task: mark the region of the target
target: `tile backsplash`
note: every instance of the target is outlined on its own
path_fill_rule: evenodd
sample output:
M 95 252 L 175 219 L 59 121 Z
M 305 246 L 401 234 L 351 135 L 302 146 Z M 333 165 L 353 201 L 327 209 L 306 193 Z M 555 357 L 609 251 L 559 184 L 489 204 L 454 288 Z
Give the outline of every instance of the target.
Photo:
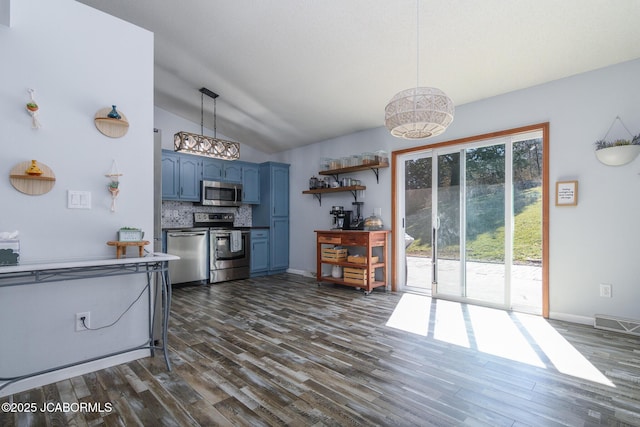
M 235 214 L 234 226 L 239 227 L 248 227 L 252 225 L 252 210 L 251 205 L 244 204 L 237 208 L 233 207 L 221 207 L 203 206 L 195 205 L 191 202 L 169 201 L 162 201 L 162 229 L 166 228 L 193 227 L 193 213 L 198 212 L 230 212 Z

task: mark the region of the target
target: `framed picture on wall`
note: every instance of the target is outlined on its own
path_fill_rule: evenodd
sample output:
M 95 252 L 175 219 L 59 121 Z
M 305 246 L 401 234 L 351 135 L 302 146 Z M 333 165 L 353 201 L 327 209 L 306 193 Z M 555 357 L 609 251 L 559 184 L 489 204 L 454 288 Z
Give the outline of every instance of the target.
M 556 182 L 556 206 L 576 206 L 578 199 L 578 181 L 560 181 Z

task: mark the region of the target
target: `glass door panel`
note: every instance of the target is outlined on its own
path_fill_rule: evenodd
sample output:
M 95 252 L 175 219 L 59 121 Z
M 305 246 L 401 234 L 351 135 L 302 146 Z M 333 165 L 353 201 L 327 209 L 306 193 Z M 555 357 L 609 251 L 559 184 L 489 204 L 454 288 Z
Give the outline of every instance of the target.
M 513 213 L 514 217 L 513 236 L 513 263 L 511 277 L 511 306 L 520 310 L 539 314 L 542 310 L 542 239 L 543 232 L 542 223 L 542 138 L 530 137 L 529 139 L 513 142 Z
M 460 151 L 450 153 L 441 154 L 437 156 L 437 169 L 434 173 L 437 178 L 437 187 L 433 197 L 436 202 L 437 210 L 433 219 L 433 227 L 436 233 L 436 250 L 433 258 L 435 262 L 434 275 L 434 281 L 438 283 L 435 290 L 437 294 L 460 297 L 465 295 L 464 281 L 461 275 L 460 242 L 461 231 L 460 223 L 461 184 L 460 180 L 461 174 Z
M 497 144 L 488 146 L 465 149 L 465 156 L 465 243 L 465 259 L 466 297 L 495 304 L 505 304 L 506 269 L 505 264 L 505 237 L 508 231 L 505 226 L 505 144 Z
M 406 286 L 426 292 L 431 292 L 432 276 L 432 182 L 432 161 L 431 154 L 427 153 L 405 161 L 405 196 L 404 200 L 405 216 L 405 232 L 404 241 L 406 265 Z

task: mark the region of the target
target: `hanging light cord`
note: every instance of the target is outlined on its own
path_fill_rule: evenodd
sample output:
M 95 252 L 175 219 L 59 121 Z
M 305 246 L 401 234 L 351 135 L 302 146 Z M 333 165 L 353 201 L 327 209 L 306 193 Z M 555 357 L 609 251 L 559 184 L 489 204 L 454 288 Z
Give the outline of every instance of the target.
M 420 87 L 419 86 L 419 78 L 420 58 L 419 25 L 419 1 L 421 0 L 416 0 L 416 60 L 417 64 L 416 69 L 416 88 Z
M 201 92 L 201 127 L 201 135 L 204 135 L 203 130 L 203 101 L 204 93 Z
M 215 97 L 214 100 L 214 139 L 217 139 L 217 116 L 216 109 L 217 101 Z

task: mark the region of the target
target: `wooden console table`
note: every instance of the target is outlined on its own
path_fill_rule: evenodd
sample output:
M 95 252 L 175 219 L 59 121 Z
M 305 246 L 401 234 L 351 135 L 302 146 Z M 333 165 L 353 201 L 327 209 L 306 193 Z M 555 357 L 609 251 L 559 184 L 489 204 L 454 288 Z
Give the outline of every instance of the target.
M 369 231 L 347 230 L 316 230 L 317 236 L 317 268 L 316 273 L 318 282 L 327 282 L 356 287 L 364 290 L 366 296 L 375 288 L 387 286 L 387 244 L 390 230 Z M 357 258 L 350 257 L 342 252 L 336 258 L 328 255 L 327 250 L 336 246 L 346 248 L 348 253 L 349 248 L 361 247 L 365 249 L 365 255 Z M 322 271 L 323 264 L 342 267 L 343 273 L 342 277 L 323 276 Z M 377 257 L 373 255 L 373 248 L 379 248 Z M 353 262 L 357 260 L 362 262 Z M 375 276 L 379 277 L 378 281 Z

